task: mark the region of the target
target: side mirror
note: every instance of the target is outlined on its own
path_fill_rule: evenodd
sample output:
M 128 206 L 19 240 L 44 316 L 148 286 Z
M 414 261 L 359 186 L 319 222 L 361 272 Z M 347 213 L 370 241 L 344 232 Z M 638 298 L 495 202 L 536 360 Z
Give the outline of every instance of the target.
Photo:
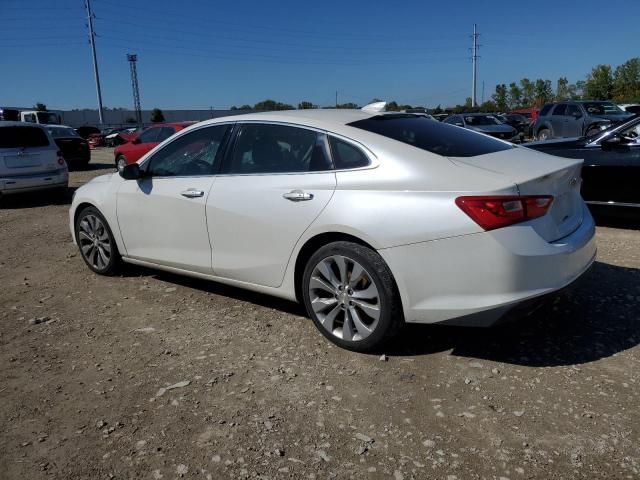
M 140 144 L 141 142 L 139 138 L 140 137 L 136 137 L 131 143 L 136 144 Z
M 138 163 L 133 163 L 125 166 L 119 173 L 122 178 L 126 180 L 135 180 L 140 178 L 143 176 Z
M 622 138 L 618 135 L 613 135 L 609 137 L 604 139 L 599 143 L 601 143 L 601 147 L 605 150 L 609 150 L 615 148 L 615 147 L 623 144 Z

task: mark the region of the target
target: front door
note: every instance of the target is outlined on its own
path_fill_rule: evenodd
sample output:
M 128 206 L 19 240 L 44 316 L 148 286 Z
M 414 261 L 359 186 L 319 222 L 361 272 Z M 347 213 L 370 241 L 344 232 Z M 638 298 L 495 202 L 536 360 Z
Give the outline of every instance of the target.
M 564 132 L 563 136 L 568 137 L 579 137 L 583 135 L 584 116 L 580 107 L 576 104 L 568 104 L 565 114 L 565 123 Z
M 117 195 L 117 218 L 128 257 L 197 272 L 211 273 L 211 251 L 205 213 L 205 205 L 214 180 L 220 148 L 230 127 L 226 125 L 202 127 L 178 136 L 150 157 L 141 167 L 145 173 L 142 179 L 123 181 Z
M 336 178 L 332 168 L 325 134 L 314 130 L 275 124 L 247 123 L 239 127 L 234 147 L 225 158 L 222 173 L 216 180 L 207 201 L 207 217 L 212 247 L 212 262 L 215 275 L 226 278 L 273 287 L 281 285 L 290 256 L 298 240 L 328 203 L 336 187 Z

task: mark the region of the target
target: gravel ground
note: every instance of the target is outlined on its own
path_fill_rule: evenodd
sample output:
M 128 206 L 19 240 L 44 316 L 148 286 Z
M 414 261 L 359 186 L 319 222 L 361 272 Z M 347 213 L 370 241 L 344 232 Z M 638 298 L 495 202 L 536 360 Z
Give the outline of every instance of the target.
M 471 479 L 640 478 L 640 230 L 618 226 L 598 227 L 599 259 L 581 287 L 559 300 L 551 310 L 499 328 L 480 330 L 419 326 L 407 328 L 382 357 L 350 353 L 328 344 L 295 304 L 212 283 L 131 267 L 120 277 L 103 278 L 88 271 L 70 240 L 67 217 L 69 199 L 52 202 L 44 195 L 2 199 L 0 209 L 0 479 L 257 478 L 409 478 Z M 72 188 L 112 169 L 110 151 L 94 151 L 91 171 L 71 173 Z

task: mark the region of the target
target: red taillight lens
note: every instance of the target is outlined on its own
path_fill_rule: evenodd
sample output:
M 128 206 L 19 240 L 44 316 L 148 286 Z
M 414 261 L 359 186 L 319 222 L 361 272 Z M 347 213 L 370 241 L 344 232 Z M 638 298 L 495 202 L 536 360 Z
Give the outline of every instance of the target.
M 58 152 L 57 150 L 57 157 L 58 157 L 57 161 L 60 166 L 64 165 L 65 163 L 63 156 L 63 152 L 59 150 Z
M 485 230 L 491 230 L 514 224 L 539 217 L 546 214 L 553 201 L 553 196 L 464 196 L 456 198 L 456 204 L 472 219 Z

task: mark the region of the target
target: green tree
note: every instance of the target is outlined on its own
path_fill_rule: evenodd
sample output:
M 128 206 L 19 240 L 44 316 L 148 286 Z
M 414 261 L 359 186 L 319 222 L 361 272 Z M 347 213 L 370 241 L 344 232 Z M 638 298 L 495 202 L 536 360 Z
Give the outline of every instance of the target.
M 311 102 L 307 101 L 303 101 L 298 104 L 298 109 L 313 109 L 317 108 L 317 105 L 315 105 Z
M 237 109 L 240 110 L 252 110 L 252 107 L 250 105 L 246 104 L 245 104 L 241 106 Z
M 442 110 L 440 103 L 436 108 L 433 109 L 431 113 L 434 114 L 439 114 L 444 112 L 443 108 Z
M 572 99 L 582 99 L 584 98 L 584 94 L 585 86 L 586 82 L 584 80 L 580 80 L 575 83 L 575 88 L 573 92 Z
M 33 107 L 34 110 L 41 111 L 47 111 L 47 107 L 45 104 L 38 102 Z
M 157 108 L 154 108 L 151 113 L 150 118 L 151 122 L 154 123 L 160 123 L 165 121 L 165 118 L 163 113 L 161 109 Z
M 252 109 L 265 111 L 286 110 L 293 110 L 294 108 L 292 105 L 280 103 L 270 99 L 268 99 L 261 102 L 256 103 Z
M 620 102 L 629 101 L 637 101 L 640 97 L 640 57 L 635 57 L 618 66 L 615 71 L 613 81 L 613 99 Z
M 504 111 L 507 109 L 501 108 L 500 109 L 500 105 L 496 99 L 496 101 L 490 100 L 488 100 L 481 104 L 478 108 L 480 112 L 488 113 L 492 113 L 500 111 Z M 503 105 L 506 106 L 506 103 Z
M 556 101 L 562 101 L 570 99 L 571 97 L 568 79 L 565 77 L 561 77 L 557 80 L 556 87 L 556 92 L 555 97 Z
M 520 85 L 522 92 L 522 105 L 528 107 L 532 105 L 535 97 L 535 88 L 533 83 L 527 78 L 520 79 Z
M 533 102 L 535 106 L 540 106 L 544 104 L 553 100 L 554 96 L 551 80 L 536 79 L 534 86 L 534 102 Z
M 399 111 L 400 109 L 396 101 L 390 101 L 392 102 L 388 102 L 385 107 L 386 111 Z
M 336 108 L 341 109 L 355 109 L 359 108 L 357 104 L 350 102 L 349 102 L 342 104 L 338 104 Z M 333 108 L 335 107 L 330 107 Z
M 465 100 L 464 108 L 470 108 L 474 105 L 472 103 L 472 99 L 471 97 L 467 97 Z
M 497 111 L 503 112 L 508 110 L 508 97 L 507 88 L 505 84 L 498 84 L 495 88 L 495 92 L 492 96 L 493 102 L 495 106 Z M 484 102 L 483 105 L 484 105 L 490 102 Z M 482 110 L 482 105 L 480 110 L 484 111 L 486 110 Z
M 515 82 L 509 84 L 508 98 L 508 102 L 510 109 L 516 109 L 522 105 L 522 91 Z
M 584 90 L 584 96 L 589 99 L 598 100 L 608 100 L 612 98 L 613 90 L 613 77 L 611 67 L 605 64 L 600 64 L 593 68 L 587 77 Z

